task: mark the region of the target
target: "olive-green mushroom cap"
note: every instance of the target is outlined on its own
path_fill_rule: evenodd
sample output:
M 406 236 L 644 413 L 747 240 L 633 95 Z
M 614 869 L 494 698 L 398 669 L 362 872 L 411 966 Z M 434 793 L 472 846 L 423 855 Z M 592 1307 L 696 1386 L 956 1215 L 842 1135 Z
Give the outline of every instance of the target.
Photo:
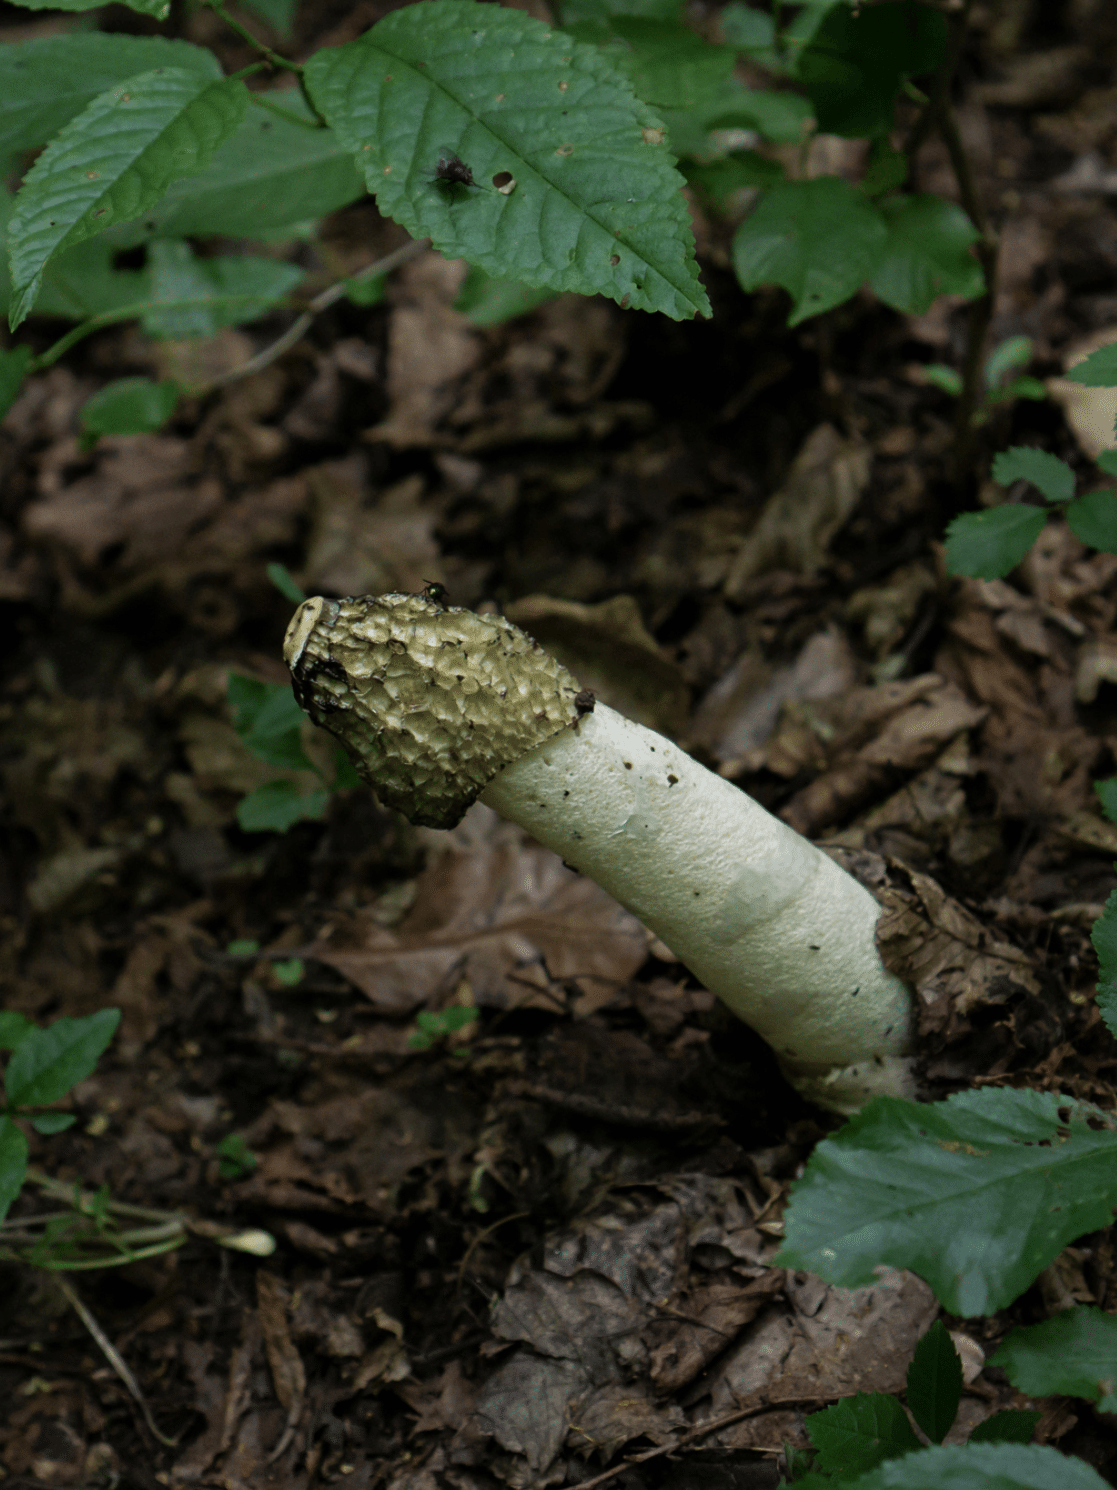
M 359 772 L 385 804 L 399 810 L 414 823 L 441 828 L 453 827 L 491 779 L 504 767 L 577 720 L 578 682 L 528 635 L 502 617 L 446 606 L 423 595 L 390 594 L 329 601 L 318 596 L 303 603 L 290 621 L 283 652 L 292 673 L 296 698 L 315 722 L 340 738 Z

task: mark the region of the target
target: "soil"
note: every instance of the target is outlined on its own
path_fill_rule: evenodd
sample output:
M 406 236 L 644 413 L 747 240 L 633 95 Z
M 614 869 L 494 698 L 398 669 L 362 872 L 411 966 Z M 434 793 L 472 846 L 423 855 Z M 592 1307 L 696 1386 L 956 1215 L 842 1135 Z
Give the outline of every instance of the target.
M 852 1294 L 775 1266 L 789 1184 L 837 1120 L 787 1088 L 769 1052 L 619 906 L 481 806 L 450 834 L 414 828 L 356 787 L 282 834 L 243 830 L 237 804 L 268 780 L 317 781 L 261 760 L 236 733 L 228 676 L 286 684 L 280 646 L 292 605 L 267 575 L 278 563 L 311 595 L 445 589 L 451 603 L 506 611 L 601 698 L 663 731 L 894 897 L 893 956 L 921 986 L 924 1096 L 990 1083 L 1064 1092 L 1114 1109 L 1117 1051 L 1097 1012 L 1090 928 L 1114 887 L 1117 828 L 1102 815 L 1092 784 L 1117 773 L 1117 557 L 1089 552 L 1057 521 L 1007 582 L 950 579 L 942 558 L 945 523 L 991 498 L 990 454 L 1013 443 L 1042 444 L 1097 486 L 1092 429 L 1111 445 L 1112 408 L 1068 404 L 1057 378 L 1089 339 L 1117 339 L 1117 22 L 1104 0 L 978 3 L 956 88 L 960 124 L 1002 256 L 990 346 L 1025 334 L 1052 396 L 994 409 L 960 478 L 951 468 L 953 404 L 922 369 L 963 363 L 968 307 L 948 296 L 920 318 L 890 312 L 868 295 L 792 330 L 784 291 L 741 292 L 728 259 L 734 222 L 693 203 L 711 321 L 680 324 L 569 296 L 484 330 L 453 309 L 466 268 L 427 252 L 396 272 L 379 306 L 334 305 L 280 361 L 206 398 L 184 399 L 163 432 L 80 444 L 78 411 L 112 377 L 235 369 L 284 330 L 287 312 L 192 347 L 106 330 L 27 386 L 0 428 L 0 604 L 2 611 L 0 938 L 5 1007 L 41 1022 L 121 1008 L 118 1038 L 72 1099 L 73 1129 L 33 1140 L 33 1163 L 53 1178 L 192 1220 L 185 1245 L 139 1262 L 65 1275 L 2 1263 L 0 1465 L 14 1486 L 345 1486 L 437 1490 L 588 1484 L 611 1474 L 625 1490 L 746 1490 L 777 1485 L 809 1413 L 855 1390 L 901 1391 L 912 1346 L 940 1311 L 925 1284 L 899 1273 Z M 987 1320 L 952 1320 L 970 1376 L 953 1442 L 995 1409 L 1026 1402 L 985 1359 L 1009 1330 L 1079 1302 L 1117 1310 L 1115 1241 L 1104 1231 L 1080 1239 L 1009 1309 Z M 328 283 L 404 243 L 402 231 L 362 203 L 327 220 L 320 247 L 272 245 Z M 1042 1399 L 1038 1435 L 1117 1482 L 1115 1423 L 1077 1399 Z M 364 1 L 305 9 L 297 51 L 350 39 L 382 13 Z M 917 186 L 958 199 L 946 151 L 931 139 L 918 156 Z M 249 60 L 208 11 L 181 24 L 233 69 Z M 856 172 L 849 141 L 816 143 L 811 168 Z M 265 1258 L 217 1242 L 255 1228 L 276 1243 Z M 132 1377 L 133 1392 L 73 1305 L 76 1297 Z M 12 1215 L 26 1218 L 55 1203 L 30 1184 Z M 27 335 L 41 349 L 65 328 L 33 319 Z M 38 21 L 4 6 L 4 37 Z M 466 1007 L 458 1029 L 416 1018 Z

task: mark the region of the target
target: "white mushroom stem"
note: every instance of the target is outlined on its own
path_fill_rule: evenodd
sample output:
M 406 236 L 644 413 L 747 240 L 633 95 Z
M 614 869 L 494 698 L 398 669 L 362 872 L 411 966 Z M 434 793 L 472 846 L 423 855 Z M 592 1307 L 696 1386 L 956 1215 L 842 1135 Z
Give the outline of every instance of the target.
M 339 736 L 380 798 L 420 823 L 450 828 L 477 796 L 592 878 L 643 921 L 711 991 L 771 1045 L 788 1080 L 807 1097 L 836 1112 L 852 1113 L 873 1095 L 911 1096 L 912 995 L 881 961 L 873 933 L 881 911 L 871 894 L 819 849 L 666 739 L 595 702 L 560 665 L 506 619 L 447 607 L 427 596 L 391 595 L 305 603 L 291 621 L 284 648 L 299 700 L 316 721 Z
M 506 766 L 487 786 L 480 798 L 597 882 L 648 926 L 710 990 L 772 1046 L 788 1079 L 802 1093 L 827 1108 L 849 1114 L 876 1094 L 912 1096 L 906 1052 L 911 1038 L 912 1010 L 909 989 L 883 966 L 873 934 L 881 909 L 870 893 L 829 857 L 734 786 L 701 766 L 670 741 L 599 703 L 592 713 Z

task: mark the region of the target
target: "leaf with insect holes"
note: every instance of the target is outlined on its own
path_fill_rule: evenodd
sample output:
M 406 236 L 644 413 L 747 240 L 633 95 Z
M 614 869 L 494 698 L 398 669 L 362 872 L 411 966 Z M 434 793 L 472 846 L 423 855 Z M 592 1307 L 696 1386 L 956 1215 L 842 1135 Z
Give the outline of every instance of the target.
M 1098 1109 L 1052 1092 L 991 1088 L 960 1093 L 943 1102 L 924 1104 L 877 1097 L 835 1135 L 816 1146 L 803 1178 L 794 1184 L 785 1222 L 787 1239 L 776 1264 L 811 1272 L 840 1287 L 859 1287 L 873 1282 L 880 1263 L 909 1269 L 926 1279 L 947 1311 L 966 1317 L 996 1312 L 1022 1293 L 1067 1243 L 1110 1222 L 1117 1199 L 1117 1123 Z
M 887 244 L 887 229 L 878 209 L 845 181 L 833 176 L 821 176 L 808 181 L 783 182 L 773 188 L 736 231 L 732 251 L 735 270 L 742 287 L 750 292 L 765 283 L 776 283 L 788 290 L 794 302 L 788 325 L 792 327 L 849 299 L 876 269 Z
M 4 1077 L 8 1102 L 15 1106 L 33 1106 L 50 1104 L 65 1096 L 74 1085 L 91 1075 L 101 1055 L 113 1038 L 121 1017 L 120 1009 L 108 1008 L 83 1018 L 60 1018 L 46 1028 L 37 1028 L 20 1041 L 10 1060 Z
M 6 1116 L 0 1116 L 0 1223 L 4 1220 L 12 1203 L 19 1194 L 25 1178 L 29 1153 L 28 1141 L 18 1126 Z
M 1117 344 L 1111 344 L 1096 351 L 1075 365 L 1063 375 L 1067 380 L 1089 387 L 1117 387 Z
M 1007 504 L 983 511 L 967 513 L 952 520 L 946 531 L 945 554 L 949 574 L 991 579 L 1000 578 L 1011 572 L 1029 552 L 1045 526 L 1047 510 L 1030 504 Z
M 895 1397 L 880 1393 L 857 1393 L 820 1412 L 807 1416 L 804 1426 L 818 1453 L 817 1468 L 824 1472 L 864 1472 L 887 1460 L 918 1450 L 921 1446 L 901 1403 Z
M 873 290 L 884 303 L 906 313 L 923 315 L 940 294 L 957 294 L 971 300 L 982 293 L 985 281 L 980 267 L 968 250 L 980 235 L 966 214 L 958 207 L 931 194 L 886 198 L 878 204 L 888 230 L 884 253 L 869 281 Z
M 145 72 L 108 89 L 71 120 L 39 156 L 22 183 L 7 230 L 13 295 L 9 319 L 13 329 L 27 316 L 37 296 L 46 262 L 60 251 L 134 217 L 159 200 L 174 179 L 201 170 L 243 118 L 249 96 L 243 82 L 228 78 L 212 82 L 177 66 Z
M 1117 492 L 1111 489 L 1104 489 L 1085 494 L 1069 504 L 1066 510 L 1067 522 L 1073 532 L 1084 543 L 1100 552 L 1117 553 Z
M 917 1344 L 906 1377 L 908 1406 L 918 1425 L 932 1442 L 941 1443 L 954 1423 L 963 1387 L 962 1363 L 949 1332 L 940 1320 L 936 1320 Z
M 1019 479 L 1027 480 L 1037 487 L 1050 502 L 1068 502 L 1074 497 L 1075 479 L 1072 469 L 1065 461 L 1051 453 L 1037 448 L 1016 446 L 997 453 L 992 464 L 993 479 L 1004 487 Z
M 1103 1020 L 1111 1033 L 1117 1038 L 1117 890 L 1111 892 L 1105 904 L 1102 914 L 1094 924 L 1091 931 L 1091 941 L 1098 958 L 1099 968 L 1096 1001 Z M 1114 783 L 1104 783 L 1111 787 Z
M 968 1439 L 969 1444 L 986 1443 L 1005 1443 L 1026 1444 L 1031 1442 L 1035 1428 L 1043 1414 L 1037 1410 L 1018 1409 L 1006 1409 L 995 1413 L 975 1426 Z
M 837 1483 L 849 1490 L 1106 1490 L 1107 1483 L 1087 1462 L 1049 1447 L 1008 1443 L 979 1443 L 971 1446 L 939 1445 L 883 1463 L 863 1476 L 827 1478 L 813 1473 L 797 1482 L 799 1490 L 832 1490 Z
M 13 0 L 13 3 L 23 8 L 35 11 L 46 9 L 57 10 L 73 13 L 80 13 L 101 8 L 105 0 Z M 158 21 L 165 21 L 170 13 L 170 0 L 120 0 L 124 5 L 135 12 Z
M 315 106 L 355 156 L 380 209 L 417 237 L 428 236 L 446 257 L 466 259 L 494 276 L 554 290 L 602 294 L 630 307 L 663 312 L 678 320 L 710 312 L 699 278 L 681 177 L 667 152 L 662 121 L 635 97 L 627 80 L 607 56 L 518 11 L 473 0 L 420 0 L 390 13 L 356 42 L 317 52 L 306 64 L 305 81 Z M 436 179 L 438 161 L 453 156 L 470 168 L 474 187 Z
M 1096 1403 L 1100 1411 L 1117 1414 L 1117 1316 L 1092 1307 L 1076 1306 L 1036 1325 L 1013 1329 L 988 1364 L 1002 1367 L 1013 1385 L 1030 1396 L 1071 1395 Z

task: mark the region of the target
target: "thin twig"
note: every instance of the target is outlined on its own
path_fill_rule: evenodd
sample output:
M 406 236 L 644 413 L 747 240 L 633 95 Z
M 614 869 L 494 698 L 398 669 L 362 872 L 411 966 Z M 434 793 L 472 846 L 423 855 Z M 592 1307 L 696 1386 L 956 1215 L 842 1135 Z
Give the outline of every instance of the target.
M 105 1334 L 72 1285 L 63 1275 L 57 1275 L 55 1280 L 60 1290 L 73 1308 L 141 1411 L 148 1427 L 156 1439 L 166 1447 L 177 1447 L 178 1438 L 169 1438 L 158 1429 L 139 1386 L 125 1361 Z
M 272 66 L 284 68 L 301 76 L 304 68 L 283 57 L 251 34 L 247 29 L 228 14 L 219 0 L 205 0 L 206 5 L 245 41 L 264 56 Z
M 203 391 L 207 392 L 224 387 L 252 375 L 273 363 L 302 338 L 313 323 L 316 316 L 344 297 L 350 281 L 364 281 L 385 274 L 416 257 L 430 246 L 430 239 L 413 240 L 354 275 L 331 285 L 312 300 L 307 308 L 278 339 L 240 366 L 214 379 Z

